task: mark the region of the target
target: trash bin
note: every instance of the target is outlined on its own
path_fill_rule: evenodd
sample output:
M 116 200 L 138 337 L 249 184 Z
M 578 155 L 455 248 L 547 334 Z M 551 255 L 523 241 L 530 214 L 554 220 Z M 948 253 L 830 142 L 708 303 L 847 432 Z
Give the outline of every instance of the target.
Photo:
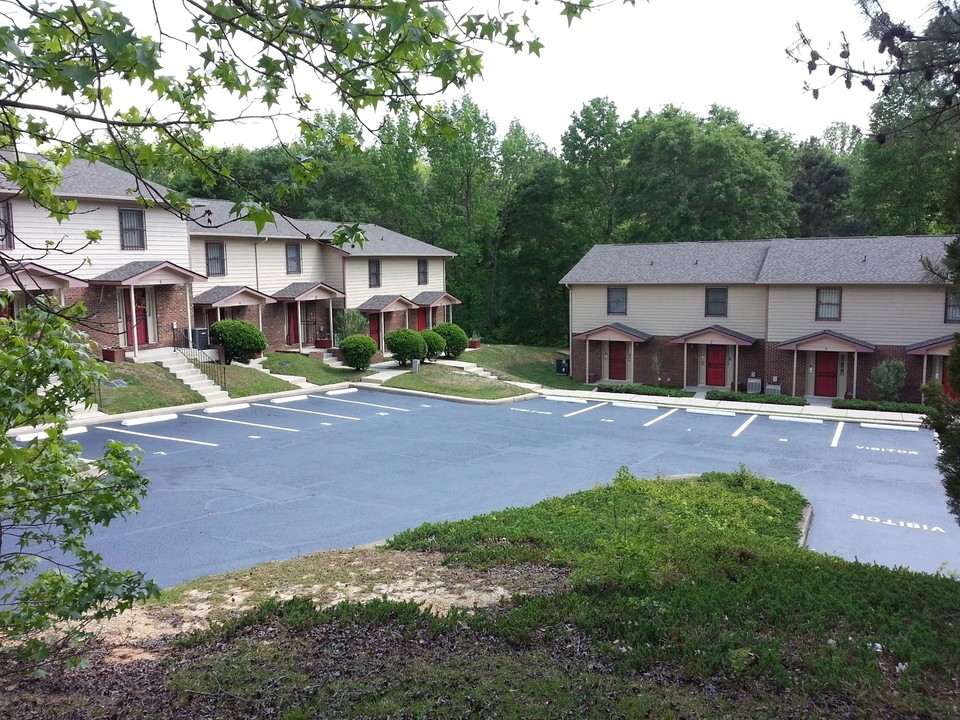
M 555 373 L 563 375 L 569 375 L 569 359 L 565 358 L 558 358 L 555 362 Z
M 411 372 L 416 373 L 420 372 L 420 359 L 411 359 Z

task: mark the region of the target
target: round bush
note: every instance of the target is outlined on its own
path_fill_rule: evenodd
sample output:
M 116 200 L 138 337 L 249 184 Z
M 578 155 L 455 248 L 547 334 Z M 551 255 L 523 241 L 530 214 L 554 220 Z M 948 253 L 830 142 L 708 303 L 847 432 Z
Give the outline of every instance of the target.
M 401 366 L 405 365 L 412 359 L 424 360 L 427 353 L 427 344 L 423 337 L 414 330 L 406 328 L 399 328 L 385 335 L 385 347 L 392 353 L 393 357 Z
M 455 358 L 460 356 L 468 346 L 468 338 L 464 330 L 459 326 L 454 323 L 445 323 L 437 324 L 434 329 L 444 339 L 446 344 L 444 352 L 445 356 L 449 358 Z
M 242 364 L 248 364 L 251 359 L 267 348 L 267 341 L 265 335 L 254 324 L 241 320 L 226 319 L 214 323 L 210 329 L 215 341 L 224 346 L 225 363 L 229 364 L 235 361 Z
M 442 336 L 433 330 L 428 329 L 420 332 L 421 337 L 423 338 L 426 344 L 426 360 L 434 360 L 440 356 L 444 351 L 446 346 L 446 342 Z
M 344 338 L 340 343 L 339 349 L 343 357 L 346 364 L 359 371 L 366 370 L 370 365 L 373 357 L 378 350 L 376 342 L 371 337 L 364 335 L 356 334 Z

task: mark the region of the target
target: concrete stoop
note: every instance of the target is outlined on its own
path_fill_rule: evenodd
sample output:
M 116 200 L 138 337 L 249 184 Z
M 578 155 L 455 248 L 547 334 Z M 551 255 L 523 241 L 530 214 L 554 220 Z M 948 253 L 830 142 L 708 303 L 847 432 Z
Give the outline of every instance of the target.
M 207 402 L 221 402 L 229 399 L 229 394 L 202 372 L 182 355 L 174 352 L 169 354 L 153 356 L 149 361 L 157 362 L 186 386 L 202 395 Z
M 295 376 L 276 373 L 261 366 L 264 358 L 255 358 L 249 363 L 248 367 L 259 371 L 285 381 L 303 389 L 313 389 L 317 387 L 315 384 L 307 382 L 306 378 L 302 376 Z

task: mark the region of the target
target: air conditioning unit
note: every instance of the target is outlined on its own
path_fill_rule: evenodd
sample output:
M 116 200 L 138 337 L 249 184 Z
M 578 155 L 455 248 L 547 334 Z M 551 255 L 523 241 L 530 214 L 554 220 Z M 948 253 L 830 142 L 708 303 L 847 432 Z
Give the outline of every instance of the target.
M 758 394 L 762 392 L 762 380 L 759 378 L 748 378 L 746 382 L 746 392 L 753 394 Z
M 777 395 L 781 394 L 781 386 L 778 384 L 772 384 L 768 383 L 765 390 L 765 394 Z

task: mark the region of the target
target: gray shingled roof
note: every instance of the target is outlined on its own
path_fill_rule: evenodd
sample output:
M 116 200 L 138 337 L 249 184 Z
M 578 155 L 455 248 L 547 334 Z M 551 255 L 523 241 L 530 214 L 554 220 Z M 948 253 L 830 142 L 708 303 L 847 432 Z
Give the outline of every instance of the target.
M 787 345 L 795 345 L 817 337 L 826 336 L 832 337 L 847 342 L 865 347 L 874 350 L 876 346 L 872 343 L 847 335 L 831 330 L 824 330 L 815 332 L 796 338 L 784 341 L 778 343 L 778 347 L 782 348 Z
M 912 352 L 933 346 L 941 345 L 948 342 L 953 342 L 955 339 L 955 333 L 946 335 L 912 344 L 906 347 L 908 354 Z
M 713 331 L 725 335 L 734 339 L 738 339 L 748 344 L 752 344 L 756 342 L 756 338 L 740 332 L 716 324 L 701 329 L 678 336 L 671 341 L 678 342 L 686 338 L 704 333 L 704 332 Z
M 308 292 L 317 288 L 324 288 L 333 293 L 339 294 L 341 292 L 322 282 L 295 282 L 272 294 L 272 297 L 278 300 L 292 300 L 297 298 Z
M 162 268 L 170 268 L 192 278 L 198 278 L 205 281 L 206 277 L 168 261 L 157 260 L 155 261 L 134 261 L 108 271 L 89 280 L 90 283 L 104 283 L 108 284 L 121 283 L 130 280 L 154 270 Z
M 269 296 L 246 286 L 217 286 L 211 288 L 196 296 L 193 299 L 194 304 L 201 305 L 212 305 L 230 298 L 236 295 L 246 292 L 252 295 L 264 298 L 265 301 L 270 301 Z
M 385 309 L 395 302 L 402 301 L 411 302 L 410 300 L 401 295 L 376 295 L 357 306 L 357 309 L 363 311 L 379 311 Z
M 423 307 L 429 307 L 445 296 L 451 298 L 452 303 L 461 303 L 458 299 L 444 291 L 423 291 L 412 298 L 412 302 Z
M 891 236 L 887 237 L 820 238 L 794 238 L 755 241 L 705 242 L 621 245 L 595 245 L 560 281 L 566 284 L 788 284 L 927 283 L 920 261 L 921 256 L 942 259 L 944 244 L 952 238 L 943 236 Z
M 69 197 L 85 197 L 127 199 L 134 199 L 139 196 L 155 199 L 161 199 L 169 190 L 165 187 L 154 183 L 146 184 L 134 175 L 101 162 L 89 162 L 85 160 L 74 160 L 64 169 L 62 182 L 58 191 L 59 195 Z M 16 192 L 19 188 L 4 177 L 0 177 L 0 191 Z M 44 162 L 43 156 L 36 154 L 25 154 L 30 159 Z M 8 158 L 9 153 L 3 157 Z
M 619 322 L 615 322 L 603 325 L 583 333 L 579 333 L 576 337 L 582 337 L 587 335 L 591 335 L 606 328 L 610 328 L 636 338 L 640 341 L 644 342 L 654 337 L 650 334 Z
M 268 224 L 258 233 L 252 222 L 231 215 L 233 201 L 210 199 L 194 199 L 195 210 L 189 222 L 190 235 L 303 239 L 307 237 L 321 241 L 329 241 L 342 223 L 331 221 L 294 219 L 275 212 L 276 222 Z M 455 257 L 454 253 L 376 225 L 361 223 L 360 227 L 365 231 L 367 239 L 362 248 L 357 245 L 348 245 L 339 249 L 347 255 L 365 257 L 403 256 L 426 257 Z

